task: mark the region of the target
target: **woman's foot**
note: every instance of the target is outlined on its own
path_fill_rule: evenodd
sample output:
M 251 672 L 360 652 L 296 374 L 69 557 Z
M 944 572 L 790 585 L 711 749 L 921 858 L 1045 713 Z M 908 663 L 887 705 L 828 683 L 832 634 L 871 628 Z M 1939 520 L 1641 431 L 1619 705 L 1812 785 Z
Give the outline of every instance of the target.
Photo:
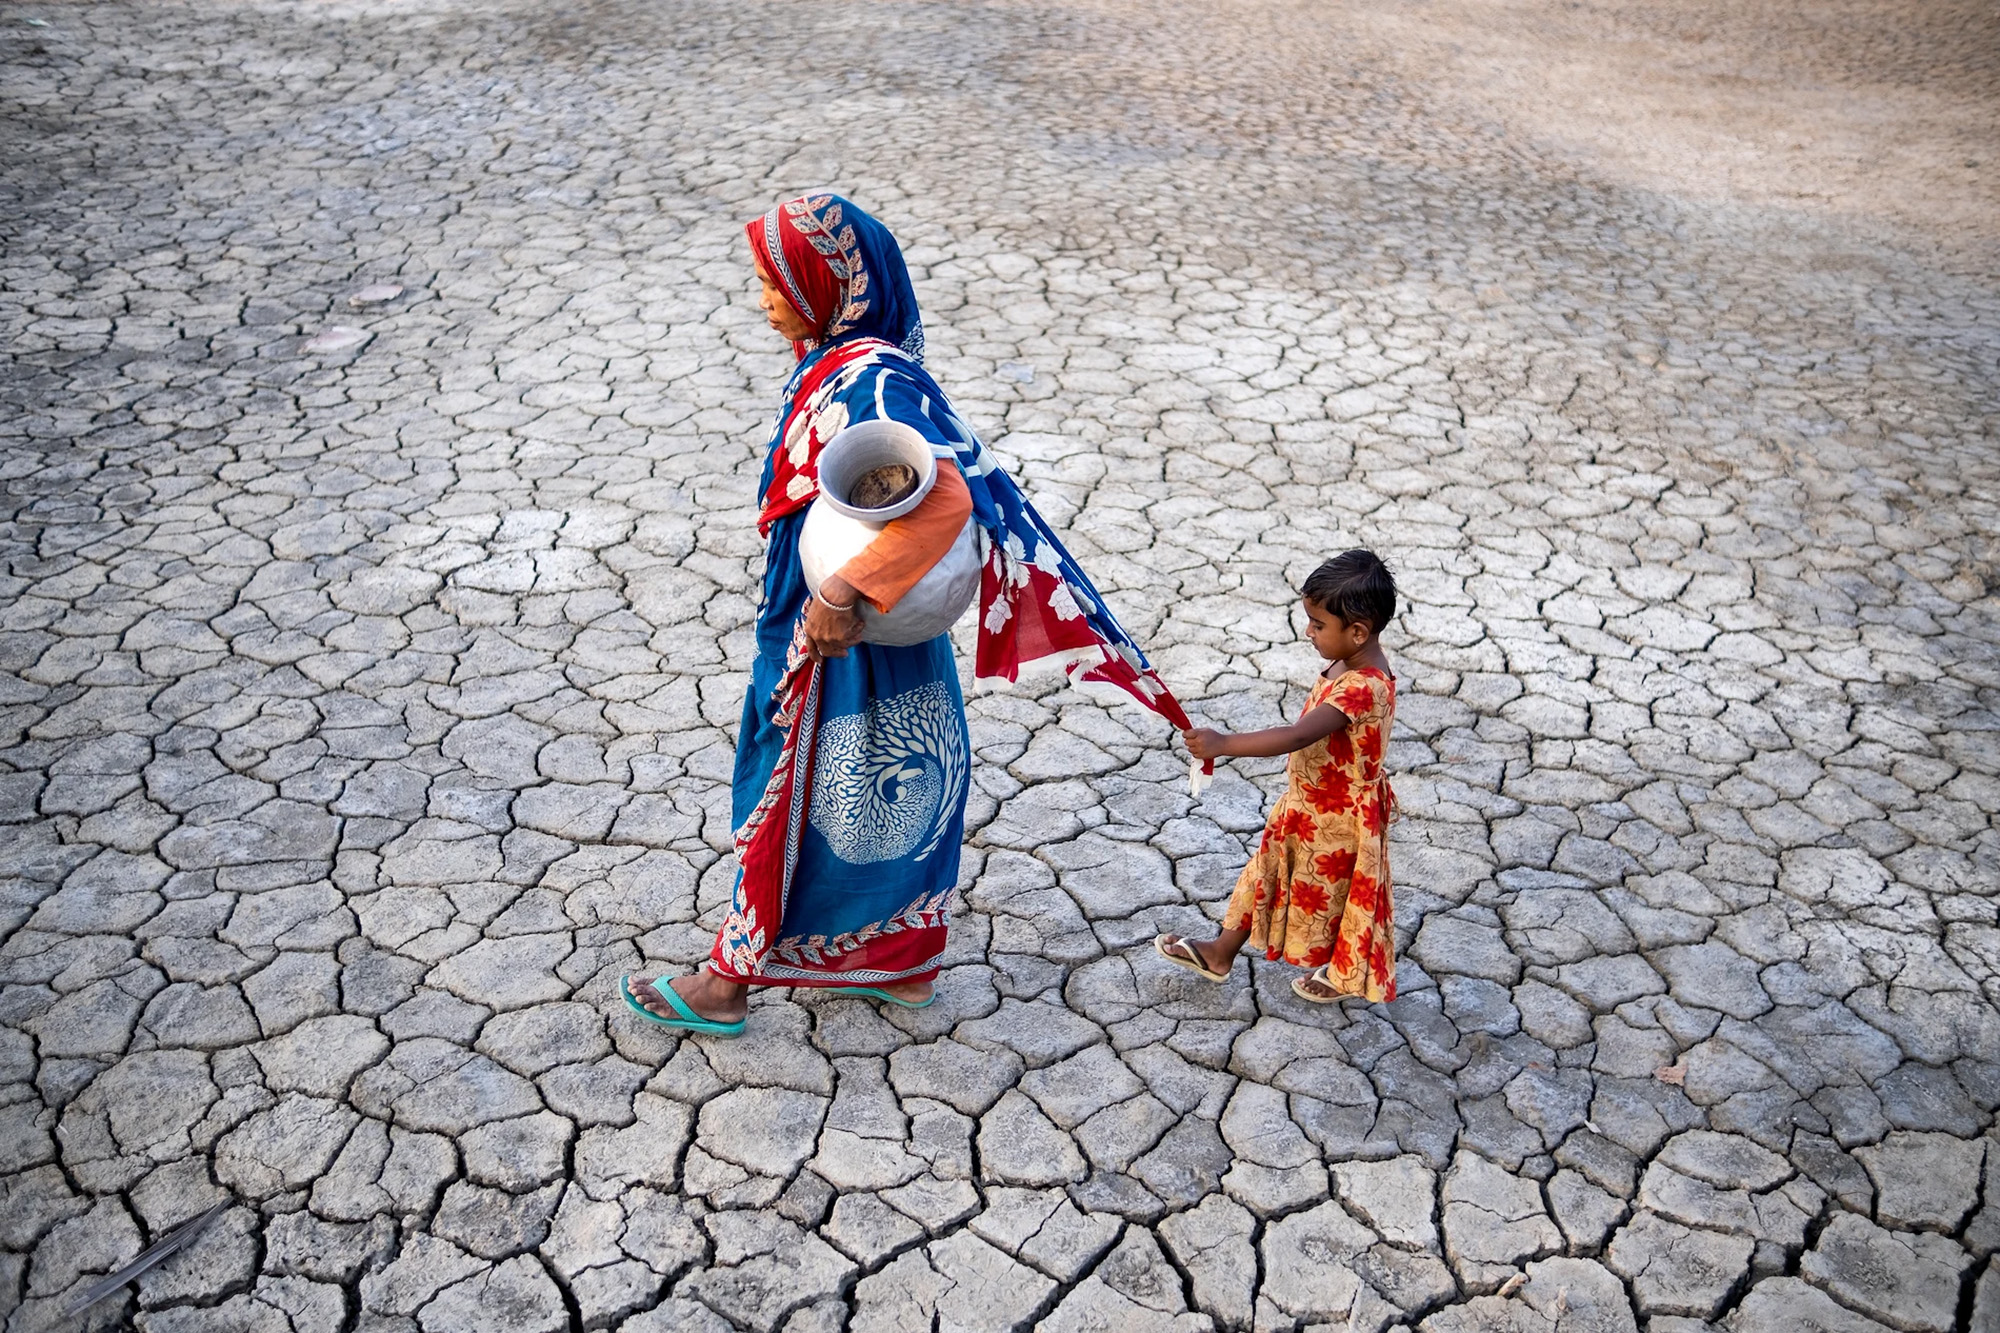
M 928 1003 L 934 992 L 934 983 L 930 981 L 908 982 L 874 988 L 887 993 L 906 1005 L 919 1006 Z
M 929 980 L 904 982 L 881 986 L 850 985 L 833 988 L 832 994 L 883 1001 L 902 1008 L 919 1009 L 929 1006 L 934 998 L 934 985 Z
M 703 1018 L 716 1022 L 733 1023 L 746 1018 L 748 987 L 724 980 L 703 968 L 691 974 L 675 979 L 669 984 L 685 1004 Z M 632 981 L 629 986 L 632 996 L 649 1012 L 671 1021 L 679 1016 L 672 1006 L 658 993 L 657 978 L 653 982 Z

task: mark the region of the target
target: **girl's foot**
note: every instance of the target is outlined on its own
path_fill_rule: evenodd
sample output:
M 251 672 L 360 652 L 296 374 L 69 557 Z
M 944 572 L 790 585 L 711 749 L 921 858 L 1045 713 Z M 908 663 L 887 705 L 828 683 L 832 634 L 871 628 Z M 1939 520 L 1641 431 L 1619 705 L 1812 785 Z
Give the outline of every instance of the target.
M 1169 962 L 1195 973 L 1212 982 L 1226 982 L 1233 960 L 1233 953 L 1229 958 L 1217 959 L 1211 956 L 1215 941 L 1202 945 L 1171 934 L 1161 934 L 1154 942 L 1156 951 Z
M 1326 968 L 1322 968 L 1292 981 L 1291 988 L 1294 994 L 1308 1002 L 1320 1004 L 1333 1003 L 1346 998 L 1346 994 L 1333 988 L 1326 980 Z
M 701 1018 L 720 1023 L 736 1023 L 746 1018 L 748 987 L 725 981 L 703 968 L 692 974 L 674 979 L 670 985 L 682 1001 Z M 628 985 L 633 997 L 646 1011 L 664 1019 L 673 1020 L 679 1017 L 678 1011 L 658 993 L 657 978 L 652 982 L 633 981 Z

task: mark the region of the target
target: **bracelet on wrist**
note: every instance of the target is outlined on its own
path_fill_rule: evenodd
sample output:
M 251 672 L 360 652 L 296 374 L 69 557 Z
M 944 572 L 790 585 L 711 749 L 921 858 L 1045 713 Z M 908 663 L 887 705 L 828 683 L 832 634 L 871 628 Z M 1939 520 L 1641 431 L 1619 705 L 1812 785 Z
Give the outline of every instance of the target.
M 844 605 L 833 602 L 822 596 L 816 588 L 813 592 L 814 599 L 829 610 L 842 613 L 854 611 L 858 603 L 858 598 L 854 601 Z

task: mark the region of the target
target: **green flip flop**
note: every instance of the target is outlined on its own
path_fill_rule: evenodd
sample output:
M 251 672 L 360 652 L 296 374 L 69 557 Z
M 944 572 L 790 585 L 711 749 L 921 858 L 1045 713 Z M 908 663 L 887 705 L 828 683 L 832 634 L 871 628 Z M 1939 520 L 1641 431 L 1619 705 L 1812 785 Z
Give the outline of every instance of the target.
M 859 996 L 879 999 L 904 1008 L 915 1009 L 922 1009 L 932 1004 L 936 998 L 935 989 L 931 995 L 920 1001 L 913 1001 L 902 998 L 880 988 L 856 986 L 834 988 L 837 994 Z
M 692 1032 L 727 1037 L 740 1036 L 746 1027 L 747 1018 L 726 1022 L 704 1018 L 691 1009 L 671 986 L 652 983 L 655 989 L 680 1016 L 671 1018 L 655 1013 L 637 1000 L 630 987 L 631 977 L 626 975 L 619 978 L 619 991 L 627 1005 L 641 1017 L 661 1026 L 683 1029 Z

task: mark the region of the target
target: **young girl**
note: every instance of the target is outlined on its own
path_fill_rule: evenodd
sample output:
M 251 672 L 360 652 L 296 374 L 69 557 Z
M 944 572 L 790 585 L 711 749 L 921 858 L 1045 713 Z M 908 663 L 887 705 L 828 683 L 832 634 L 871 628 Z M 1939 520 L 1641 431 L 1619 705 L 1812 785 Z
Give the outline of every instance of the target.
M 1264 949 L 1266 957 L 1316 970 L 1293 981 L 1292 990 L 1307 1002 L 1328 1003 L 1353 995 L 1372 1002 L 1394 1000 L 1393 909 L 1385 830 L 1394 799 L 1382 767 L 1394 712 L 1394 682 L 1378 636 L 1396 610 L 1396 586 L 1385 564 L 1369 550 L 1351 550 L 1319 566 L 1302 586 L 1309 640 L 1328 665 L 1316 684 L 1296 725 L 1232 736 L 1204 728 L 1182 733 L 1195 758 L 1290 755 L 1287 787 L 1270 816 L 1257 852 L 1240 876 L 1215 939 L 1200 944 L 1169 934 L 1157 936 L 1154 947 L 1166 960 L 1215 982 L 1225 981 L 1238 951 L 1248 942 Z

